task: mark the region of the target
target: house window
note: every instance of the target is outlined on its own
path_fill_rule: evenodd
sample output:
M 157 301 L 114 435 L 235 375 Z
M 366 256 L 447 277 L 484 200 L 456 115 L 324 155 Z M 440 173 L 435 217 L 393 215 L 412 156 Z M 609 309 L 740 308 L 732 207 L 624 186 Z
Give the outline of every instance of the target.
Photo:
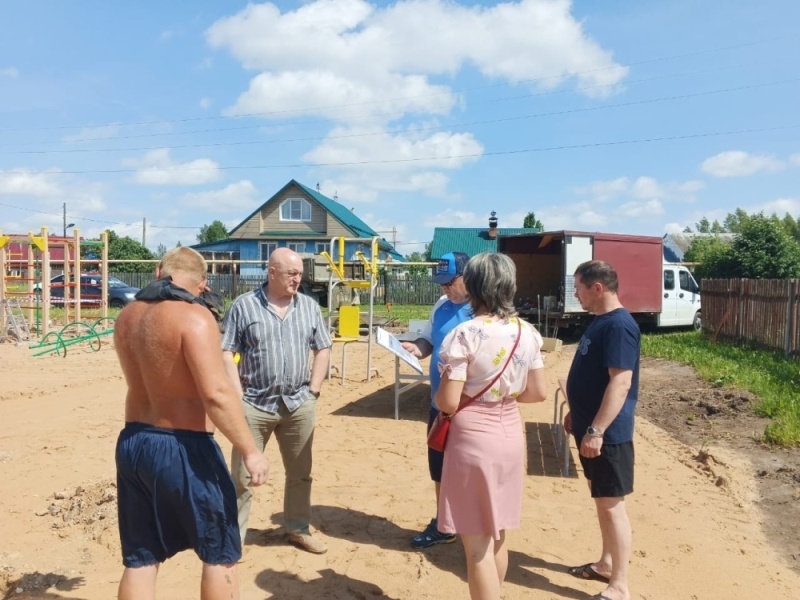
M 328 242 L 317 242 L 316 245 L 315 250 L 315 254 L 320 254 L 324 251 L 329 253 L 330 255 L 330 243 Z
M 260 252 L 262 261 L 268 261 L 272 252 L 277 249 L 278 246 L 276 242 L 265 242 L 260 245 Z
M 306 242 L 298 242 L 294 243 L 290 241 L 287 245 L 289 249 L 297 253 L 305 253 L 306 249 Z
M 302 198 L 289 198 L 281 204 L 281 210 L 280 221 L 311 221 L 311 204 Z

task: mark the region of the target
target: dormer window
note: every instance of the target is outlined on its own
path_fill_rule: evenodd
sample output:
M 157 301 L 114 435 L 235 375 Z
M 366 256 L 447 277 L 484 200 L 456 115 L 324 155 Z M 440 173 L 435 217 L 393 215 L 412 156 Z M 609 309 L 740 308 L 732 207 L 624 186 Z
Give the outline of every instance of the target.
M 309 202 L 302 198 L 288 198 L 280 205 L 280 221 L 302 221 L 306 222 L 311 221 L 311 206 Z

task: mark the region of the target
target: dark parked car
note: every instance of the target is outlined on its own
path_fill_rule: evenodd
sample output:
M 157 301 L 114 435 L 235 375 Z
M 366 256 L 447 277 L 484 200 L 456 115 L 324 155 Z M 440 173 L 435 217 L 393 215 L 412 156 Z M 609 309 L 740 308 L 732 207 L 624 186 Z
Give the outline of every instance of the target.
M 110 307 L 121 308 L 133 301 L 139 288 L 132 287 L 116 277 L 110 276 L 108 280 L 108 302 Z M 102 287 L 102 278 L 96 274 L 82 274 L 81 279 L 81 306 L 88 306 L 99 305 L 101 301 Z M 50 296 L 52 304 L 64 304 L 64 274 L 51 278 Z M 75 296 L 71 290 L 70 297 Z

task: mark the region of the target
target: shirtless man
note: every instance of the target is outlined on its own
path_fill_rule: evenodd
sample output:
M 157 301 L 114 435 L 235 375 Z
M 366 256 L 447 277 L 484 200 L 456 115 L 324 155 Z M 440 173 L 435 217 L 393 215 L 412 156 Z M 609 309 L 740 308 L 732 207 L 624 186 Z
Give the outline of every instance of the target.
M 203 562 L 201 593 L 202 599 L 239 598 L 235 565 L 241 556 L 235 489 L 220 450 L 212 436 L 216 425 L 242 456 L 253 487 L 264 484 L 270 467 L 262 452 L 257 448 L 245 420 L 237 392 L 227 376 L 220 350 L 220 333 L 211 312 L 196 299 L 206 287 L 206 263 L 197 251 L 182 246 L 165 254 L 156 272 L 157 280 L 137 294 L 137 300 L 122 310 L 115 324 L 114 342 L 128 387 L 125 408 L 125 426 L 118 439 L 116 454 L 120 535 L 125 569 L 117 592 L 120 600 L 154 600 L 158 565 L 181 550 L 193 548 Z

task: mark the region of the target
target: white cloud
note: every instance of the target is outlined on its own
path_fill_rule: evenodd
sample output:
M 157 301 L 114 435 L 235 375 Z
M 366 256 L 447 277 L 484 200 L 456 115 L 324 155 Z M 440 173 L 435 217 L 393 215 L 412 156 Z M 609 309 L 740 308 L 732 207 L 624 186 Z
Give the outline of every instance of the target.
M 673 234 L 682 233 L 685 227 L 686 226 L 675 222 L 671 222 L 664 225 L 664 233 L 669 234 Z
M 763 211 L 767 215 L 776 214 L 782 218 L 787 212 L 795 218 L 800 217 L 800 199 L 794 198 L 779 198 L 765 203 L 752 209 L 750 213 L 755 213 Z
M 385 122 L 401 116 L 405 113 L 432 114 L 447 114 L 456 103 L 455 96 L 447 87 L 429 84 L 424 77 L 412 75 L 407 76 L 387 73 L 372 76 L 369 81 L 324 70 L 308 70 L 295 72 L 261 73 L 251 80 L 248 90 L 241 95 L 232 107 L 223 112 L 227 115 L 258 114 L 266 118 L 286 118 L 287 114 L 296 116 L 314 114 L 341 121 L 364 121 Z
M 773 157 L 765 155 L 753 155 L 743 151 L 726 151 L 704 160 L 700 168 L 705 172 L 716 177 L 742 177 L 749 176 L 761 171 L 778 171 L 785 167 L 784 162 Z
M 605 202 L 615 199 L 630 199 L 639 203 L 651 200 L 689 202 L 694 201 L 696 193 L 705 188 L 705 183 L 694 180 L 682 182 L 661 182 L 650 176 L 641 176 L 633 180 L 627 177 L 621 177 L 611 180 L 593 182 L 585 186 L 576 187 L 574 191 L 578 194 L 591 197 L 594 202 Z
M 254 210 L 258 201 L 258 191 L 252 182 L 248 180 L 241 180 L 218 190 L 187 194 L 181 198 L 181 203 L 186 206 L 201 210 L 219 212 L 244 212 Z
M 638 178 L 633 182 L 631 190 L 631 195 L 635 198 L 642 200 L 646 200 L 654 198 L 661 198 L 665 196 L 666 192 L 661 184 L 654 178 L 647 176 L 643 176 Z
M 788 160 L 794 166 L 800 166 L 800 153 L 791 154 Z
M 477 161 L 483 152 L 483 146 L 470 134 L 439 132 L 426 136 L 410 133 L 387 133 L 359 136 L 360 129 L 340 129 L 332 130 L 329 137 L 315 148 L 303 156 L 303 160 L 320 165 L 335 165 L 340 174 L 324 182 L 324 189 L 353 201 L 374 201 L 380 193 L 393 191 L 420 192 L 436 197 L 445 197 L 449 177 L 440 171 L 458 169 L 464 165 Z
M 61 195 L 62 191 L 58 184 L 54 180 L 54 175 L 59 171 L 52 171 L 43 173 L 39 172 L 34 172 L 24 169 L 13 169 L 6 171 L 0 171 L 0 195 L 28 196 L 29 197 L 57 197 Z
M 108 125 L 82 128 L 78 133 L 62 137 L 64 142 L 76 142 L 113 139 L 119 132 L 120 128 L 119 124 L 110 124 Z
M 212 104 L 212 100 L 208 97 L 204 97 L 200 99 L 199 104 L 200 107 L 205 110 L 209 108 Z
M 449 208 L 441 212 L 430 216 L 423 220 L 423 225 L 427 227 L 478 227 L 482 225 L 486 225 L 486 220 L 484 216 L 470 211 L 465 211 Z
M 623 217 L 630 218 L 634 218 L 649 217 L 663 214 L 664 212 L 662 204 L 660 200 L 654 198 L 643 201 L 636 201 L 628 202 L 620 206 L 618 210 Z
M 592 202 L 579 202 L 573 204 L 543 209 L 536 212 L 537 217 L 542 221 L 548 231 L 565 229 L 580 230 L 597 230 L 609 224 L 610 216 L 608 210 L 604 207 L 601 211 L 596 210 L 596 204 Z
M 160 33 L 159 38 L 161 42 L 166 42 L 170 40 L 175 37 L 179 33 L 175 30 L 165 30 Z
M 13 67 L 7 67 L 3 68 L 0 68 L 0 77 L 15 78 L 19 77 L 19 72 L 17 68 Z
M 608 181 L 600 181 L 594 182 L 586 186 L 579 187 L 575 189 L 578 194 L 589 195 L 596 201 L 605 201 L 616 197 L 626 192 L 629 188 L 630 180 L 626 177 L 620 177 L 616 179 Z
M 514 82 L 546 77 L 539 85 L 552 88 L 567 77 L 576 77 L 581 83 L 602 84 L 619 82 L 628 71 L 616 64 L 608 53 L 587 37 L 578 21 L 570 15 L 571 3 L 567 0 L 525 0 L 488 6 L 466 6 L 439 0 L 419 0 L 403 1 L 381 8 L 362 0 L 318 0 L 283 14 L 273 3 L 249 5 L 237 14 L 217 21 L 206 32 L 207 41 L 213 48 L 226 48 L 249 69 L 269 71 L 334 71 L 344 76 L 368 79 L 376 73 L 452 74 L 465 65 L 473 65 L 486 76 Z M 368 66 L 353 58 L 370 56 Z
M 138 169 L 133 178 L 133 182 L 145 185 L 199 185 L 217 181 L 220 177 L 220 172 L 217 163 L 209 159 L 198 159 L 182 163 L 172 162 L 169 149 L 161 148 L 148 152 L 142 159 L 125 159 L 122 164 Z
M 582 85 L 616 85 L 626 76 L 628 69 L 615 63 L 610 55 L 586 35 L 578 21 L 570 14 L 571 2 L 564 0 L 524 0 L 492 6 L 465 6 L 440 0 L 404 0 L 382 8 L 361 0 L 318 0 L 284 13 L 273 3 L 251 4 L 237 14 L 217 21 L 206 32 L 207 43 L 215 49 L 225 48 L 247 68 L 259 71 L 228 114 L 270 113 L 281 118 L 303 106 L 309 111 L 338 119 L 349 119 L 369 113 L 418 113 L 441 114 L 452 109 L 456 96 L 448 86 L 429 84 L 429 76 L 451 77 L 464 67 L 477 68 L 485 77 L 550 89 L 573 77 Z M 357 58 L 369 57 L 368 63 Z

